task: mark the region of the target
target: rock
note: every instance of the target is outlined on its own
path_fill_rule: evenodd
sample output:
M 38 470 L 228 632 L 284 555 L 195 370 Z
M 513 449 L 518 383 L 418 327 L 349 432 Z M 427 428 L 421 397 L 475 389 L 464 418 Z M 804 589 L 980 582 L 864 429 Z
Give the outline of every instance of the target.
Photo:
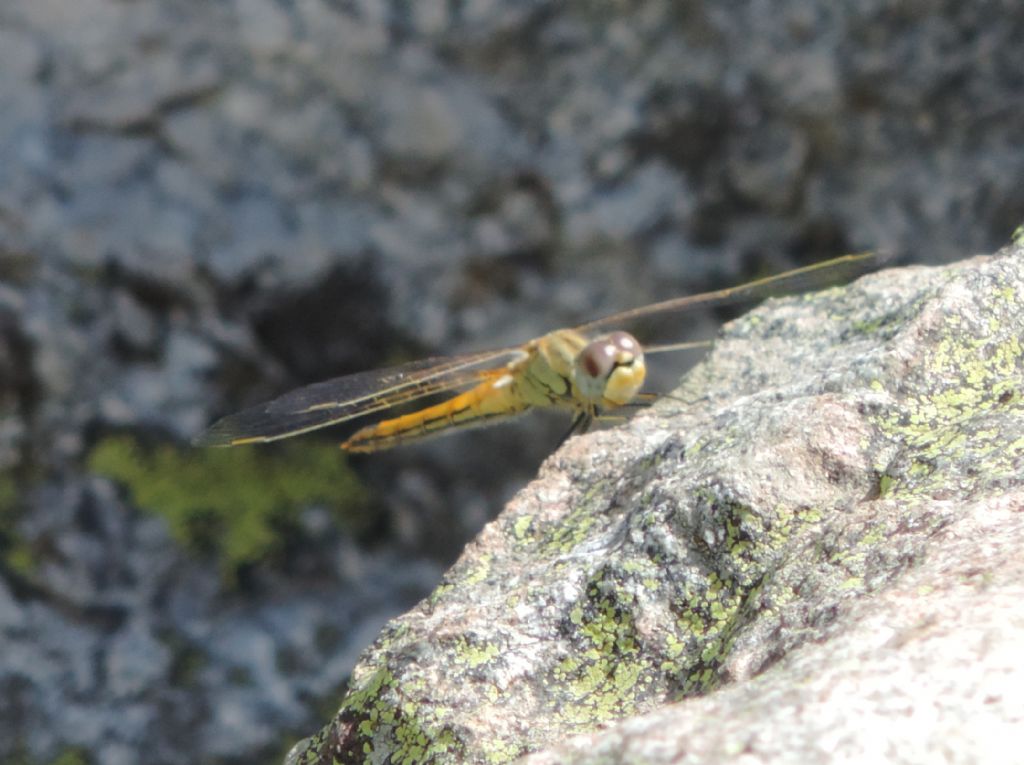
M 395 83 L 390 87 L 382 90 L 382 139 L 385 150 L 407 161 L 441 162 L 457 149 L 464 138 L 462 126 L 448 98 L 439 90 L 411 84 L 404 88 Z
M 112 320 L 116 337 L 129 349 L 138 353 L 153 353 L 160 336 L 158 324 L 153 315 L 128 291 L 122 290 L 114 294 L 111 303 Z
M 692 196 L 679 178 L 661 163 L 650 163 L 636 169 L 634 174 L 619 188 L 606 194 L 590 209 L 573 214 L 567 222 L 567 236 L 578 246 L 585 246 L 589 240 L 604 237 L 622 241 L 643 236 L 656 226 L 670 226 L 686 219 L 692 206 Z
M 751 200 L 756 200 L 777 211 L 789 209 L 800 192 L 799 183 L 804 176 L 803 170 L 809 153 L 808 143 L 802 133 L 779 125 L 759 124 L 756 129 L 740 139 L 741 147 L 730 155 L 727 171 L 730 182 L 737 193 Z
M 289 19 L 282 7 L 271 0 L 249 0 L 243 12 L 238 14 L 241 38 L 252 53 L 258 56 L 271 56 L 285 52 L 292 43 Z
M 276 253 L 287 251 L 289 240 L 284 213 L 268 198 L 248 197 L 232 208 L 232 218 L 224 222 L 224 230 L 230 239 L 213 248 L 208 266 L 221 283 L 234 285 L 253 272 L 264 262 L 273 259 Z
M 989 761 L 1022 721 L 1024 672 L 1015 658 L 1024 635 L 1024 567 L 1017 552 L 1024 541 L 1024 399 L 1020 374 L 1024 328 L 1024 248 L 1017 244 L 994 258 L 978 258 L 948 267 L 891 269 L 867 276 L 847 288 L 774 302 L 727 326 L 709 356 L 666 401 L 622 427 L 573 439 L 471 544 L 431 597 L 387 626 L 354 670 L 350 689 L 332 723 L 292 750 L 289 765 L 336 762 L 503 763 L 533 751 L 532 763 L 801 761 Z
M 163 680 L 171 660 L 171 653 L 153 632 L 149 625 L 139 624 L 129 624 L 110 639 L 105 658 L 104 670 L 107 676 L 111 692 L 117 697 L 132 696 L 143 692 L 149 687 Z
M 823 641 L 801 646 L 764 674 L 700 698 L 686 700 L 524 759 L 522 765 L 568 765 L 603 762 L 677 763 L 682 762 L 777 762 L 832 763 L 837 761 L 907 763 L 1012 761 L 1005 747 L 1020 728 L 1024 706 L 1018 658 L 1021 635 L 1020 605 L 1024 576 L 1018 549 L 1024 534 L 1020 511 L 1024 496 L 1019 489 L 963 505 L 960 519 L 938 534 L 926 552 L 895 581 L 872 597 L 845 604 Z
M 199 57 L 184 59 L 177 57 L 174 50 L 168 55 L 151 57 L 133 67 L 114 73 L 71 93 L 63 108 L 63 118 L 73 124 L 115 130 L 138 128 L 157 121 L 161 109 L 198 99 L 216 89 L 220 82 L 221 74 L 216 67 Z

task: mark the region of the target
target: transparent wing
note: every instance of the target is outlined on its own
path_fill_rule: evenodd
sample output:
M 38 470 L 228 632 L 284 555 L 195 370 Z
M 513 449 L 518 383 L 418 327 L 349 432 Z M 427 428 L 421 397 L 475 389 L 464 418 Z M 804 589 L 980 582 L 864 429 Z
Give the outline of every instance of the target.
M 643 350 L 645 355 L 650 355 L 662 353 L 676 352 L 685 350 L 704 349 L 710 348 L 712 344 L 712 340 L 697 340 L 666 344 L 650 344 L 644 345 Z
M 753 301 L 801 292 L 843 282 L 880 266 L 892 256 L 886 253 L 868 252 L 843 256 L 728 288 L 667 300 L 603 317 L 578 326 L 576 331 L 587 332 L 604 327 L 658 314 L 674 312 L 684 312 L 698 308 L 707 308 Z
M 297 389 L 271 401 L 222 418 L 196 439 L 196 446 L 225 446 L 277 440 L 322 428 L 428 396 L 473 385 L 487 376 L 487 372 L 499 365 L 524 356 L 523 348 L 514 347 L 452 357 L 429 358 L 383 369 L 347 375 Z

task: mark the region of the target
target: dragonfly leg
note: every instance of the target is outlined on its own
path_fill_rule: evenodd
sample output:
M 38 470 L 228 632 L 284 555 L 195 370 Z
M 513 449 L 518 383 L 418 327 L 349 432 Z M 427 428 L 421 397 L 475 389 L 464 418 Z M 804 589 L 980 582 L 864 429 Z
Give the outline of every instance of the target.
M 637 409 L 650 407 L 660 399 L 667 397 L 667 394 L 647 393 L 638 393 L 632 401 L 619 405 L 618 408 L 632 408 Z
M 569 428 L 565 434 L 560 440 L 557 446 L 561 447 L 571 436 L 585 433 L 593 422 L 595 417 L 591 412 L 585 411 L 581 411 L 574 418 Z
M 664 399 L 685 404 L 692 403 L 685 399 L 665 393 L 639 393 L 633 401 L 620 405 L 619 408 L 633 407 L 638 409 L 650 407 L 658 401 Z

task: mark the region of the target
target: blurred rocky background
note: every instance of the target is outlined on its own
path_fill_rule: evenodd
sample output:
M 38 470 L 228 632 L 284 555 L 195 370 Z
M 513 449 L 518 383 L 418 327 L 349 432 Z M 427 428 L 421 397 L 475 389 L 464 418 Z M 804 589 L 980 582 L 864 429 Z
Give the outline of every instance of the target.
M 422 356 L 508 344 L 618 309 L 730 283 L 857 249 L 886 246 L 932 264 L 997 247 L 1024 217 L 1024 8 L 1011 0 L 948 2 L 775 3 L 307 0 L 8 0 L 0 5 L 0 762 L 98 765 L 278 762 L 294 739 L 317 728 L 335 708 L 356 655 L 387 619 L 423 597 L 465 543 L 535 471 L 567 424 L 548 416 L 350 462 L 336 449 L 342 434 L 313 435 L 278 448 L 195 451 L 187 445 L 213 418 L 309 382 Z M 706 337 L 721 316 L 693 316 L 684 331 Z

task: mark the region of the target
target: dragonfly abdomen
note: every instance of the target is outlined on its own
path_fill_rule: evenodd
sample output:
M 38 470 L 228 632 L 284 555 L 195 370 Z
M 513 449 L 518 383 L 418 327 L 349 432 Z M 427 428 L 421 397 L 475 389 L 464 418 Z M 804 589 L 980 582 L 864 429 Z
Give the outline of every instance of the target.
M 458 430 L 485 426 L 518 416 L 530 408 L 531 404 L 520 395 L 508 374 L 503 371 L 496 371 L 494 377 L 467 391 L 433 406 L 362 428 L 341 445 L 348 452 L 366 453 L 381 450 Z

